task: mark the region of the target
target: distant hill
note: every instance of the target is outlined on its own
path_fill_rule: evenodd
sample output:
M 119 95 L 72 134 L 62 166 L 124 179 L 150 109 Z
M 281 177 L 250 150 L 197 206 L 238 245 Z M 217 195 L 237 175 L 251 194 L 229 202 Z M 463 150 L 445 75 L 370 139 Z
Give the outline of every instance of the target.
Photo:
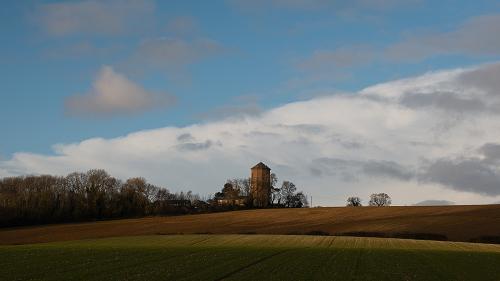
M 108 237 L 159 234 L 263 234 L 308 234 L 331 235 L 342 234 L 346 235 L 377 236 L 415 238 L 414 235 L 420 235 L 425 239 L 460 241 L 469 241 L 483 237 L 500 237 L 500 205 L 472 205 L 470 206 L 430 206 L 358 207 L 308 208 L 298 209 L 265 209 L 166 217 L 154 217 L 72 224 L 66 224 L 6 229 L 0 230 L 0 244 L 20 244 Z
M 454 202 L 445 200 L 426 200 L 419 202 L 413 205 L 416 206 L 438 206 L 451 205 L 455 205 Z

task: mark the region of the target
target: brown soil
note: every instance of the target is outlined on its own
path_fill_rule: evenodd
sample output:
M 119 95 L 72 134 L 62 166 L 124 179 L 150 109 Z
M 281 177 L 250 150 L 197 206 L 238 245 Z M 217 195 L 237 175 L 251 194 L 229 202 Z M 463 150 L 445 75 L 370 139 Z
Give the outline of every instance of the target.
M 403 232 L 416 233 L 426 233 L 444 235 L 451 241 L 466 241 L 483 236 L 500 236 L 500 205 L 473 205 L 469 206 L 395 207 L 349 207 L 289 209 L 267 209 L 166 217 L 154 217 L 83 223 L 53 225 L 4 229 L 0 231 L 0 245 L 34 243 L 121 236 L 127 236 L 157 234 L 183 234 L 202 233 L 225 234 L 300 234 L 310 232 L 319 232 L 332 234 L 357 232 L 399 233 Z

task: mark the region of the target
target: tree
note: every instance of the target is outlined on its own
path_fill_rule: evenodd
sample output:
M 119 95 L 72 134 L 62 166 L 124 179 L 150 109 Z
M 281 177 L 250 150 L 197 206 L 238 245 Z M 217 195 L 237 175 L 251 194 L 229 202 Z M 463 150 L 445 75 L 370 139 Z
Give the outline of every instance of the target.
M 145 178 L 131 178 L 126 181 L 122 186 L 120 192 L 120 200 L 122 211 L 122 216 L 129 216 L 146 215 L 146 208 L 149 202 L 147 190 L 148 186 Z
M 281 201 L 281 193 L 280 195 L 281 189 L 276 187 L 276 185 L 278 181 L 278 179 L 275 173 L 271 173 L 271 204 L 273 204 L 280 205 Z
M 370 197 L 369 205 L 372 206 L 390 206 L 392 202 L 391 203 L 391 198 L 385 193 L 380 193 L 376 194 L 372 194 Z
M 223 186 L 222 193 L 224 194 L 224 198 L 229 199 L 233 199 L 237 198 L 240 192 L 238 188 L 235 188 L 233 184 L 229 181 Z
M 291 200 L 288 205 L 288 207 L 293 208 L 298 208 L 307 207 L 308 205 L 307 197 L 302 193 L 304 192 L 298 192 L 292 196 Z
M 227 183 L 230 183 L 232 186 L 234 190 L 238 191 L 239 194 L 237 195 L 242 196 L 246 196 L 250 195 L 250 179 L 248 178 L 234 178 L 236 179 L 227 180 Z
M 213 197 L 214 200 L 217 200 L 224 199 L 224 193 L 220 192 L 216 192 Z
M 282 204 L 286 207 L 291 207 L 293 203 L 294 199 L 295 192 L 297 189 L 294 183 L 289 181 L 283 181 L 282 186 L 280 192 L 280 200 Z
M 354 207 L 361 207 L 362 205 L 361 201 L 363 201 L 358 197 L 349 197 L 347 200 L 347 205 L 345 206 Z
M 64 222 L 123 217 L 173 213 L 177 214 L 198 211 L 190 206 L 173 204 L 169 201 L 189 200 L 194 201 L 199 200 L 199 195 L 189 192 L 171 193 L 166 189 L 149 184 L 144 178 L 132 178 L 123 182 L 111 176 L 103 170 L 90 170 L 85 173 L 72 173 L 65 177 L 45 175 L 35 176 L 25 176 L 6 178 L 0 178 L 0 227 L 9 226 Z
M 87 194 L 87 206 L 90 213 L 92 217 L 102 218 L 109 217 L 112 211 L 110 209 L 111 203 L 113 196 L 110 195 L 118 189 L 118 180 L 111 176 L 105 171 L 101 169 L 94 169 L 88 171 L 86 176 L 87 182 L 86 188 Z
M 276 174 L 275 173 L 271 173 L 270 177 L 271 183 L 271 188 L 274 188 L 278 182 L 278 178 Z

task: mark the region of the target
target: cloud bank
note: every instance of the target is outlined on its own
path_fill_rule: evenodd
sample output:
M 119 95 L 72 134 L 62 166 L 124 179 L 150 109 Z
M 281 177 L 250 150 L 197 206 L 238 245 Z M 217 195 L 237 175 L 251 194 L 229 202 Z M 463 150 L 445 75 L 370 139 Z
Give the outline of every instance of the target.
M 204 194 L 215 192 L 229 177 L 247 177 L 253 164 L 264 160 L 281 179 L 289 179 L 314 198 L 315 205 L 342 205 L 347 197 L 355 195 L 366 199 L 372 192 L 385 192 L 391 195 L 395 204 L 410 204 L 435 198 L 461 204 L 497 202 L 500 198 L 500 142 L 497 135 L 500 130 L 500 115 L 495 111 L 500 101 L 500 86 L 494 77 L 500 77 L 500 64 L 490 64 L 466 69 L 458 69 L 428 73 L 421 76 L 375 85 L 356 93 L 331 95 L 288 104 L 254 115 L 196 124 L 185 127 L 168 127 L 138 132 L 114 139 L 93 138 L 76 143 L 54 145 L 54 155 L 15 153 L 11 159 L 0 162 L 0 172 L 12 175 L 31 173 L 65 174 L 72 171 L 103 167 L 118 177 L 144 176 L 156 184 L 163 185 L 173 190 L 188 189 Z M 98 82 L 88 96 L 102 98 L 99 93 L 105 92 Z M 124 77 L 116 76 L 111 69 L 104 69 L 104 76 L 111 76 L 112 80 L 122 81 Z M 135 89 L 140 93 L 145 94 L 143 89 Z
M 104 66 L 100 71 L 90 91 L 82 95 L 75 95 L 68 98 L 65 104 L 67 113 L 71 115 L 92 116 L 95 114 L 102 115 L 108 115 L 137 113 L 156 108 L 166 107 L 171 105 L 175 102 L 175 98 L 169 94 L 151 92 L 130 81 L 124 76 L 114 71 L 112 67 L 108 66 Z

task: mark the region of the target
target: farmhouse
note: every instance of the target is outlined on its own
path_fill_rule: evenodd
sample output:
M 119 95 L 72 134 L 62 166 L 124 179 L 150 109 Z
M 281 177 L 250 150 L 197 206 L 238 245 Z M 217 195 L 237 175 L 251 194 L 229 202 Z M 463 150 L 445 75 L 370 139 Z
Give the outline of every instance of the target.
M 231 206 L 246 206 L 246 205 L 248 201 L 248 197 L 244 196 L 239 196 L 235 198 L 226 198 L 218 199 L 217 201 L 218 205 Z

